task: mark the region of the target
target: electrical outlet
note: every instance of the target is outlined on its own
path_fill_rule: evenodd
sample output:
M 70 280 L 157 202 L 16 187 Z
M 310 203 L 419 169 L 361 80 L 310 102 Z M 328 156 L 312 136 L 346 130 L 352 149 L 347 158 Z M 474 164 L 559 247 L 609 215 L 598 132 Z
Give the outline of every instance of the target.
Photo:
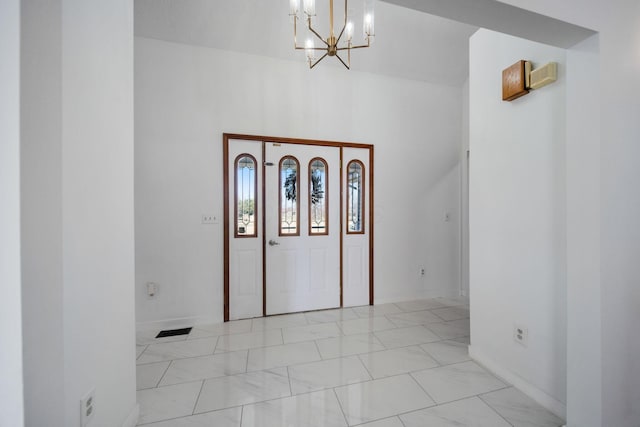
M 522 345 L 526 347 L 528 346 L 528 328 L 525 327 L 521 325 L 515 325 L 514 328 L 513 335 L 514 341 L 515 341 Z
M 201 223 L 204 224 L 214 224 L 215 216 L 211 214 L 203 214 L 202 216 Z
M 81 409 L 81 426 L 86 427 L 93 417 L 95 413 L 95 389 L 91 389 L 80 401 Z
M 425 276 L 425 269 L 426 268 L 422 267 L 419 270 L 419 275 L 421 276 Z

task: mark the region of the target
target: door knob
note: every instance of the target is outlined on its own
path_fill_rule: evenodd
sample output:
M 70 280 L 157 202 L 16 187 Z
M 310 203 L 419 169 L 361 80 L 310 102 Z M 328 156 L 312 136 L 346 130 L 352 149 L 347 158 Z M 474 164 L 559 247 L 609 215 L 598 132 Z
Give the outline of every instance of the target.
M 268 244 L 271 246 L 280 245 L 280 243 L 276 242 L 276 241 L 272 239 L 270 240 L 269 240 Z

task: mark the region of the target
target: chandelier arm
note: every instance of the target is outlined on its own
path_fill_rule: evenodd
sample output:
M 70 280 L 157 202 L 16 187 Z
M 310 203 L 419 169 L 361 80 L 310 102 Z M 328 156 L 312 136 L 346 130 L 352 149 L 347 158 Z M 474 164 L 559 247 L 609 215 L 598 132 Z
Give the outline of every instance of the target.
M 294 39 L 294 46 L 297 50 L 297 22 L 298 18 L 297 15 L 294 15 L 293 18 Z
M 339 43 L 342 36 L 346 28 L 348 20 L 348 0 L 345 0 L 344 3 L 345 7 L 344 14 L 344 21 L 342 29 L 336 41 L 336 45 Z
M 310 64 L 310 69 L 312 69 L 321 61 L 329 54 L 327 53 L 326 53 L 321 57 L 316 61 L 316 62 L 311 65 Z
M 306 50 L 322 51 L 326 52 L 329 50 L 325 47 L 317 47 L 311 48 L 296 46 L 295 50 L 303 50 L 308 51 Z
M 339 51 L 344 50 L 358 49 L 371 47 L 369 43 L 366 44 L 353 46 L 344 47 L 340 47 L 336 49 Z
M 317 33 L 315 29 L 311 26 L 311 22 L 309 22 L 309 30 L 320 40 L 328 47 L 329 47 L 329 45 L 326 40 L 323 39 L 321 35 Z
M 344 26 L 343 26 L 341 31 L 337 39 L 336 40 L 336 46 L 339 43 L 342 36 L 346 28 L 346 22 Z
M 344 62 L 340 56 L 336 54 L 335 56 L 339 59 L 342 64 L 349 70 L 350 70 L 349 64 L 348 66 L 347 63 Z

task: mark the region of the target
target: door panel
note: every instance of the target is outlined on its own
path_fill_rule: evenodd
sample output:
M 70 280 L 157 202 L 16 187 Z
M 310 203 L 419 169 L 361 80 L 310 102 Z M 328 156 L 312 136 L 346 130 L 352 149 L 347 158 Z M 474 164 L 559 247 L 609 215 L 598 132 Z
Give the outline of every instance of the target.
M 237 295 L 239 297 L 252 297 L 257 295 L 262 292 L 258 288 L 262 288 L 262 283 L 258 283 L 255 273 L 256 267 L 262 263 L 258 253 L 254 248 L 249 250 L 239 250 L 235 252 L 234 274 L 237 278 L 237 282 L 239 287 Z
M 341 148 L 265 142 L 265 161 L 267 165 L 265 172 L 266 197 L 265 234 L 267 243 L 265 247 L 266 277 L 266 315 L 274 314 L 340 307 L 340 208 L 340 149 Z M 323 181 L 313 178 L 309 171 L 311 161 L 318 158 L 325 160 L 327 167 Z M 326 220 L 317 220 L 317 212 L 311 210 L 317 207 L 326 202 L 329 207 Z
M 356 306 L 369 304 L 369 285 L 370 281 L 369 272 L 369 248 L 371 223 L 370 206 L 370 191 L 371 187 L 370 174 L 369 149 L 345 148 L 343 152 L 343 162 L 342 177 L 344 188 L 343 202 L 345 207 L 343 214 L 345 218 L 344 225 L 345 229 L 342 236 L 344 264 L 345 271 L 343 283 L 343 307 Z M 353 163 L 361 166 L 360 185 L 356 187 L 361 193 L 360 203 L 355 202 L 360 195 L 353 189 L 353 180 L 349 176 L 349 165 Z
M 228 205 L 229 231 L 229 319 L 231 320 L 263 316 L 263 240 L 261 199 L 262 177 L 262 143 L 258 141 L 232 140 L 229 146 L 228 166 L 229 168 L 228 187 L 229 201 Z M 253 162 L 253 170 L 250 169 Z

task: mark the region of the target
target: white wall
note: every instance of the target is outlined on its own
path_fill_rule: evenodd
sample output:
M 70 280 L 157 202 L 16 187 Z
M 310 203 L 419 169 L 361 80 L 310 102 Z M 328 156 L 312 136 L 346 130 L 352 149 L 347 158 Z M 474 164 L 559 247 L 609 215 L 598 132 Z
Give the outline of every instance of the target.
M 324 63 L 310 72 L 302 62 L 292 62 L 136 37 L 135 113 L 136 117 L 136 273 L 137 322 L 142 323 L 180 319 L 184 322 L 222 320 L 222 225 L 200 225 L 202 213 L 222 214 L 221 133 L 228 132 L 370 143 L 375 145 L 375 296 L 377 302 L 398 300 L 432 294 L 457 294 L 459 287 L 459 260 L 441 254 L 459 254 L 458 231 L 445 231 L 458 226 L 459 210 L 458 175 L 450 172 L 457 168 L 461 128 L 461 88 L 431 85 L 426 83 L 352 72 Z M 145 296 L 145 283 L 149 281 L 159 283 L 160 291 L 154 301 Z M 416 239 L 416 230 L 434 230 L 440 237 Z M 419 276 L 419 267 L 430 266 L 425 280 Z M 446 258 L 451 265 L 435 265 L 436 257 Z M 445 224 L 443 217 L 445 211 L 451 212 L 452 220 Z M 442 185 L 454 193 L 437 190 Z M 428 210 L 439 213 L 429 217 Z
M 64 417 L 64 393 L 60 392 L 65 379 L 64 362 L 63 297 L 64 293 L 62 243 L 62 116 L 61 108 L 62 84 L 61 1 L 43 0 L 22 1 L 21 92 L 21 120 L 22 266 L 23 323 L 25 407 L 25 423 L 29 426 L 39 425 L 45 418 L 54 424 L 62 424 Z M 45 358 L 41 348 L 47 349 Z
M 470 39 L 470 149 L 472 154 L 470 196 L 470 244 L 471 353 L 474 357 L 562 416 L 566 399 L 566 342 L 565 175 L 565 83 L 566 63 L 564 50 L 481 29 Z M 520 59 L 527 59 L 537 66 L 553 61 L 558 62 L 559 74 L 557 82 L 512 102 L 501 101 L 501 71 Z M 513 340 L 513 329 L 516 324 L 527 327 L 529 335 L 528 346 L 524 347 Z
M 23 0 L 23 77 L 22 98 L 23 154 L 22 163 L 25 185 L 22 190 L 24 243 L 22 265 L 24 276 L 25 393 L 27 425 L 80 426 L 80 398 L 95 387 L 95 426 L 134 426 L 137 416 L 135 389 L 134 304 L 133 131 L 133 6 L 129 0 L 90 2 L 75 0 L 46 1 Z
M 636 95 L 640 90 L 640 16 L 638 1 L 624 0 L 597 2 L 540 0 L 534 3 L 526 0 L 501 0 L 511 4 L 599 31 L 599 57 L 597 61 L 580 53 L 584 46 L 576 48 L 580 57 L 572 71 L 581 75 L 580 80 L 596 77 L 587 90 L 590 94 L 569 93 L 567 110 L 577 112 L 584 111 L 584 116 L 568 122 L 570 139 L 568 157 L 584 158 L 587 164 L 567 171 L 573 175 L 568 181 L 593 188 L 588 192 L 583 192 L 568 200 L 568 223 L 573 225 L 568 242 L 569 260 L 579 260 L 580 264 L 568 277 L 570 327 L 569 332 L 569 353 L 576 356 L 568 361 L 573 369 L 569 371 L 568 387 L 574 397 L 569 400 L 568 427 L 612 425 L 623 427 L 637 427 L 640 423 L 640 370 L 640 342 L 637 338 L 637 326 L 640 322 L 640 289 L 637 285 L 640 269 L 637 256 L 640 251 L 640 196 L 636 183 L 640 181 L 640 168 L 636 167 L 640 154 L 640 120 L 640 102 Z M 579 327 L 585 313 L 590 313 L 589 325 L 601 325 L 601 347 L 596 338 L 591 351 L 602 355 L 601 368 L 597 369 L 597 354 L 587 362 L 580 356 L 584 343 L 585 329 Z M 586 382 L 592 387 L 602 384 L 602 399 L 584 388 Z M 601 411 L 602 419 L 588 419 L 589 413 Z M 581 72 L 579 67 L 586 62 L 592 67 Z M 593 105 L 585 109 L 586 100 L 597 104 L 597 112 Z M 596 284 L 590 274 L 599 271 Z M 590 277 L 586 286 L 580 281 L 586 276 Z M 590 136 L 586 142 L 579 139 L 585 135 Z
M 0 2 L 0 82 L 0 239 L 0 337 L 0 401 L 2 405 L 0 412 L 0 426 L 23 426 L 23 404 L 21 304 L 20 239 L 20 102 L 19 95 L 20 75 L 20 1 L 12 0 Z

